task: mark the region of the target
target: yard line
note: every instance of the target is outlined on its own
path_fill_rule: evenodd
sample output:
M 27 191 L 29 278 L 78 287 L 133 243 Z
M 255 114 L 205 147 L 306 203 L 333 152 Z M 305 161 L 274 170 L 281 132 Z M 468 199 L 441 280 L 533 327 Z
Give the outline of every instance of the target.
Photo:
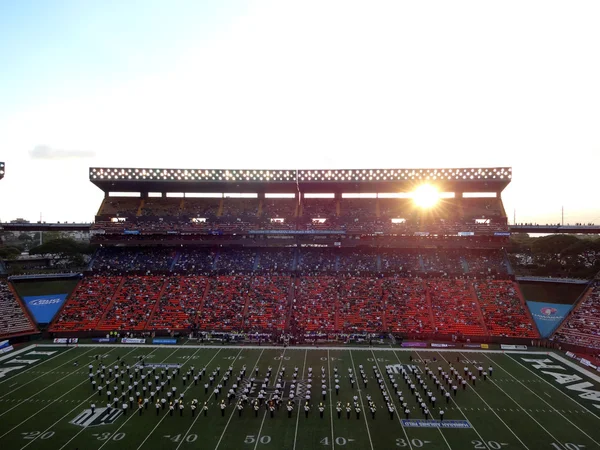
M 478 396 L 494 414 L 505 426 L 515 437 L 523 446 L 525 449 L 530 450 L 522 441 L 513 431 L 500 417 L 480 395 L 474 390 L 473 390 Z M 475 427 L 471 424 L 478 435 L 486 447 L 490 448 L 489 447 L 486 441 L 484 441 L 480 434 L 476 431 Z M 438 354 L 448 365 L 449 362 L 438 350 Z M 468 420 L 465 414 L 461 412 L 465 418 Z M 452 399 L 454 403 L 454 398 L 452 398 Z
M 63 377 L 58 380 L 44 388 L 38 391 L 34 394 L 26 399 L 24 399 L 17 404 L 11 408 L 1 413 L 0 416 L 1 417 L 16 408 L 20 406 L 42 392 L 56 384 L 64 380 L 65 377 Z M 86 379 L 74 387 L 62 395 L 57 399 L 55 401 L 63 397 L 76 388 L 89 381 L 90 380 Z M 51 405 L 49 405 L 42 409 L 37 411 L 26 420 L 28 420 L 36 415 L 44 409 Z M 5 395 L 13 393 L 11 392 Z M 0 438 L 4 436 L 3 434 Z
M 542 401 L 558 413 L 564 419 L 576 428 L 583 434 L 596 444 L 600 449 L 600 443 L 595 440 L 584 431 L 571 421 L 567 417 L 561 413 L 552 405 L 520 381 L 514 377 L 511 373 L 506 371 L 500 364 L 490 358 L 488 358 L 504 371 L 508 373 L 512 377 L 520 384 Z M 557 442 L 561 442 L 558 439 Z M 486 356 L 488 355 L 483 355 Z
M 19 383 L 17 382 L 12 385 L 8 387 L 11 388 L 17 385 Z M 0 397 L 0 398 L 4 398 L 2 397 Z
M 224 436 L 230 422 L 235 412 L 235 407 L 234 407 L 230 416 L 223 431 L 215 448 L 215 450 L 218 448 Z M 263 348 L 254 366 L 250 372 L 249 371 L 250 376 L 254 371 L 257 366 L 264 351 L 264 348 Z
M 360 387 L 358 377 L 356 378 L 357 382 L 357 388 L 359 395 L 359 396 L 361 403 L 361 408 L 363 413 L 363 417 L 366 425 L 367 432 L 369 439 L 371 450 L 374 450 L 373 444 L 367 419 L 367 414 L 365 410 Z M 357 373 L 352 354 L 352 352 L 350 349 L 350 355 L 352 363 L 354 373 L 355 377 Z
M 509 358 L 518 364 L 553 388 L 575 403 L 579 406 L 582 407 L 591 414 L 600 420 L 600 417 L 590 410 L 585 406 L 577 401 L 555 386 L 530 369 L 525 365 L 521 363 L 515 358 L 513 358 L 509 355 L 507 355 Z M 552 352 L 550 355 L 555 356 Z
M 158 427 L 167 416 L 166 411 L 159 421 L 142 442 L 138 447 L 138 450 L 142 447 L 152 434 Z M 188 357 L 185 362 L 180 366 L 183 367 L 188 362 L 192 360 L 193 356 L 194 356 L 202 349 L 198 348 L 192 355 L 189 359 Z M 128 420 L 132 418 L 134 415 L 133 413 L 129 419 L 116 430 L 113 436 L 126 424 Z M 187 388 L 183 391 L 184 395 L 193 385 L 190 380 Z M 220 349 L 209 361 L 207 365 L 211 363 L 216 357 L 220 352 Z M 97 450 L 100 450 L 110 439 L 109 439 Z M 165 360 L 171 356 L 170 354 Z M 185 440 L 185 435 L 184 438 Z
M 20 389 L 32 383 L 40 378 L 44 377 L 47 374 L 45 373 L 33 379 L 32 379 L 26 383 L 21 385 L 20 387 L 0 397 L 1 398 L 3 398 L 11 393 Z M 57 369 L 65 365 L 70 363 L 75 360 L 85 355 L 94 349 L 91 349 L 80 355 L 64 363 L 57 367 L 55 368 Z M 17 376 L 23 375 L 22 374 L 27 371 L 25 371 L 18 373 Z M 75 371 L 70 372 L 68 373 L 73 373 L 79 370 L 79 366 Z M 53 371 L 55 370 L 48 372 L 49 373 L 55 372 Z M 4 380 L 7 381 L 9 380 Z
M 511 400 L 523 411 L 541 428 L 556 442 L 559 443 L 562 442 L 554 436 L 542 425 L 523 407 L 507 393 L 490 377 L 488 380 L 507 397 Z M 467 357 L 461 354 L 465 359 L 467 361 L 471 364 L 476 368 L 476 365 L 471 362 Z M 503 369 L 507 374 L 512 376 L 510 373 Z M 538 412 L 540 411 L 537 409 L 535 410 Z M 475 393 L 475 389 L 471 389 L 474 391 Z M 523 384 L 524 388 L 526 386 Z M 529 411 L 533 412 L 531 409 Z M 499 366 L 498 364 L 495 365 Z
M 404 411 L 397 410 L 397 416 L 398 420 L 401 425 L 410 448 L 412 449 L 411 442 L 404 427 L 403 428 L 400 416 Z M 449 443 L 442 432 L 441 428 L 437 428 L 446 444 L 449 449 L 452 449 Z M 373 355 L 373 358 L 376 363 L 378 368 L 380 368 L 375 355 L 372 349 L 371 351 Z M 397 354 L 394 353 L 399 364 L 402 364 Z M 388 388 L 388 394 L 390 395 L 391 399 L 392 397 Z M 387 383 L 384 376 L 384 381 L 387 387 Z M 395 396 L 398 403 L 397 396 Z M 382 373 L 382 378 L 384 375 Z M 442 399 L 440 399 L 441 404 Z M 385 375 L 387 376 L 387 372 Z
M 299 407 L 297 412 L 296 427 L 295 426 L 294 443 L 293 450 L 297 449 L 296 448 L 297 435 L 299 422 L 300 410 L 300 401 L 298 401 L 298 405 Z M 303 367 L 302 372 L 302 378 L 304 381 L 304 376 L 306 364 L 307 355 L 308 349 L 306 349 L 305 352 Z
M 333 418 L 332 390 L 331 379 L 330 356 L 330 352 L 331 351 L 327 350 L 328 372 L 329 388 L 330 410 L 331 429 L 332 437 L 332 449 L 336 448 L 335 447 L 334 429 Z
M 82 403 L 87 403 L 88 400 L 98 394 L 95 392 L 83 401 L 79 403 L 76 407 L 72 409 L 49 427 L 41 433 L 34 438 L 24 446 L 20 449 L 22 450 L 28 446 L 35 441 L 38 437 L 42 435 L 53 427 L 68 415 L 72 413 L 75 409 L 79 408 Z M 54 401 L 43 408 L 27 419 L 21 422 L 18 426 L 25 422 L 35 415 L 51 405 Z M 133 351 L 133 350 L 124 355 L 126 356 Z M 67 392 L 67 393 L 71 391 L 77 387 L 76 387 Z M 63 396 L 67 394 L 65 393 Z M 84 380 L 87 381 L 89 380 Z
M 260 439 L 261 432 L 267 415 L 267 411 L 265 408 L 265 410 L 262 421 L 260 426 L 255 445 L 254 450 L 256 450 L 257 447 L 259 443 Z M 285 354 L 286 348 L 284 348 L 281 358 L 281 361 L 279 367 L 277 371 L 277 376 L 278 376 L 283 362 L 283 358 Z M 275 380 L 273 384 L 275 385 L 277 379 L 275 376 Z

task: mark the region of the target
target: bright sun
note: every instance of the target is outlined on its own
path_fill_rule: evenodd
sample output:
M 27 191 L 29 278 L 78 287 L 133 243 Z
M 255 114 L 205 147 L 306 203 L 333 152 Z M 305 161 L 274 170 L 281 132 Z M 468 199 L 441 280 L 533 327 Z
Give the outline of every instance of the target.
M 413 199 L 416 205 L 422 208 L 430 208 L 434 206 L 437 202 L 439 198 L 439 194 L 435 187 L 426 184 L 420 186 L 414 191 L 413 195 Z

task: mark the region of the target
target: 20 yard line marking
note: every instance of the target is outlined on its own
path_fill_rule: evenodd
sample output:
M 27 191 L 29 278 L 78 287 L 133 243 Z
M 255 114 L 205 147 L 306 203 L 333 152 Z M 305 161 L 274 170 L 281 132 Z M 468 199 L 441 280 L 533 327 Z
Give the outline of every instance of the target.
M 215 450 L 218 448 L 225 434 L 231 420 L 235 412 L 235 407 L 234 407 L 231 414 L 219 439 L 215 448 Z M 250 376 L 252 374 L 257 366 L 264 351 L 264 348 L 263 348 L 254 366 L 250 372 Z
M 298 407 L 296 423 L 295 431 L 294 436 L 294 441 L 293 450 L 296 450 L 296 446 L 298 429 L 300 413 L 300 401 L 298 401 Z M 304 381 L 304 376 L 306 364 L 307 354 L 308 350 L 306 349 L 305 351 L 303 367 L 302 372 L 302 378 Z
M 517 439 L 521 443 L 525 449 L 530 450 L 513 431 L 500 417 L 479 395 L 476 391 L 474 391 L 479 397 L 487 406 L 494 414 L 504 425 Z M 476 431 L 475 427 L 471 424 L 485 446 L 489 449 L 488 444 L 483 439 L 480 434 Z M 448 364 L 450 364 L 449 361 L 439 352 L 435 352 Z M 461 412 L 465 418 L 468 420 L 462 409 Z M 456 403 L 453 397 L 452 399 L 454 403 Z
M 599 443 L 561 413 L 557 409 L 528 387 L 520 381 L 514 377 L 511 373 L 507 372 L 500 364 L 485 355 L 484 356 L 494 362 L 499 367 L 506 372 L 512 377 L 520 384 L 542 401 L 553 409 L 567 421 L 593 442 L 600 448 L 600 443 Z M 557 440 L 556 442 L 561 442 Z
M 69 415 L 78 408 L 79 408 L 81 404 L 86 403 L 92 397 L 98 395 L 95 391 L 91 396 L 88 397 L 64 415 L 41 433 L 31 440 L 24 446 L 20 449 L 22 450 L 28 446 L 36 440 L 40 436 L 47 432 L 62 420 Z M 32 416 L 22 422 L 17 426 L 19 426 L 33 416 Z M 133 350 L 124 355 L 126 356 L 133 351 Z M 52 403 L 51 403 L 45 407 L 49 407 Z
M 374 448 L 366 416 L 367 415 L 365 410 L 360 387 L 358 377 L 356 378 L 357 382 L 357 388 L 359 393 L 359 397 L 361 402 L 361 409 L 363 413 L 363 417 L 366 425 L 367 432 L 369 439 L 371 450 L 374 450 Z M 357 375 L 356 369 L 353 358 L 352 351 L 351 349 L 350 351 L 349 351 L 355 376 Z

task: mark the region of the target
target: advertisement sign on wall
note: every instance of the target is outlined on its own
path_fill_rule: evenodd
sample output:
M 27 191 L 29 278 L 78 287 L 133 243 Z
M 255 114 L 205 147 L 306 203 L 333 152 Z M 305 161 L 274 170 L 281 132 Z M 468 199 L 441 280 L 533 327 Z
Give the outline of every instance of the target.
M 38 296 L 28 296 L 22 298 L 34 319 L 38 323 L 50 323 L 64 302 L 68 294 L 57 294 Z
M 142 344 L 146 342 L 146 339 L 138 338 L 122 338 L 121 341 L 121 343 L 137 344 Z
M 527 304 L 533 317 L 541 336 L 545 338 L 551 335 L 554 330 L 558 327 L 571 310 L 573 305 L 565 304 L 559 304 L 527 301 Z

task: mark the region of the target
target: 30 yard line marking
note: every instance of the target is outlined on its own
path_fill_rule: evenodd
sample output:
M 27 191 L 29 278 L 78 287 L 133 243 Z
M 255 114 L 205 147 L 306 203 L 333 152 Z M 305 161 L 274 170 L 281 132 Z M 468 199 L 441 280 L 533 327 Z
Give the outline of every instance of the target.
M 38 437 L 42 435 L 48 431 L 62 420 L 69 415 L 78 408 L 79 408 L 81 404 L 86 403 L 91 398 L 98 394 L 95 392 L 77 405 L 76 407 L 72 409 L 49 427 L 47 428 L 41 433 L 35 437 L 31 440 L 24 446 L 20 449 L 22 450 L 35 441 Z M 19 426 L 26 421 L 30 419 L 28 418 L 22 422 L 17 426 Z M 123 356 L 126 356 L 134 350 L 132 350 Z M 51 403 L 45 407 L 49 407 L 52 403 Z M 65 395 L 67 394 L 63 394 L 63 396 Z
M 297 413 L 296 425 L 295 429 L 294 438 L 293 450 L 296 450 L 296 446 L 298 429 L 300 413 L 300 401 L 298 401 L 298 405 L 299 407 Z M 305 371 L 306 363 L 308 349 L 305 350 L 304 361 L 302 371 L 302 379 L 304 379 L 304 375 Z
M 261 424 L 257 436 L 255 445 L 254 450 L 256 450 L 257 447 L 260 441 L 261 434 L 267 414 L 267 410 L 265 408 L 265 410 Z M 286 348 L 284 348 L 281 358 L 281 359 L 277 372 L 274 383 L 273 384 L 275 385 L 277 381 L 277 378 L 279 375 L 284 358 Z
M 522 441 L 513 431 L 488 404 L 483 399 L 476 391 L 474 391 L 493 413 L 516 438 L 521 444 L 525 449 L 530 450 Z M 476 430 L 472 423 L 471 424 L 485 446 L 489 449 L 489 447 L 487 443 Z M 450 364 L 448 360 L 438 351 L 438 355 L 448 364 Z M 465 414 L 461 411 L 466 420 L 467 418 Z M 455 404 L 454 397 L 452 399 Z
M 593 442 L 600 448 L 600 443 L 595 440 L 584 431 L 571 421 L 567 417 L 561 413 L 552 405 L 524 384 L 519 380 L 515 378 L 512 374 L 504 369 L 497 361 L 493 360 L 485 355 L 484 356 L 492 361 L 502 370 L 509 374 L 512 377 L 520 384 L 542 401 L 558 413 L 564 419 L 576 428 L 589 439 Z
M 437 428 L 446 444 L 449 449 L 452 449 L 449 443 L 445 437 L 440 427 Z M 400 410 L 397 410 L 397 418 L 400 424 L 402 424 L 400 417 L 400 414 L 403 413 L 402 406 L 400 404 Z M 406 429 L 402 426 L 406 439 L 411 447 L 411 442 L 408 436 Z M 373 357 L 379 369 L 379 365 L 375 356 L 374 352 L 372 350 Z M 398 363 L 402 364 L 397 354 L 398 353 L 394 353 L 398 362 Z M 399 404 L 399 400 L 398 400 L 397 396 L 392 396 L 395 397 L 395 401 Z M 392 397 L 390 392 L 388 388 L 388 394 Z M 387 383 L 384 377 L 384 381 L 387 387 Z M 441 401 L 443 399 L 440 399 L 440 403 Z M 387 372 L 385 375 L 387 376 Z
M 43 374 L 23 384 L 18 388 L 0 397 L 3 398 L 8 395 L 32 383 L 40 378 L 44 377 L 47 374 Z M 93 350 L 92 348 L 81 355 L 74 358 L 62 364 L 55 369 L 57 369 L 76 360 L 81 357 Z M 72 374 L 81 368 L 77 367 L 74 371 L 69 371 L 69 374 Z M 64 377 L 56 381 L 56 384 L 64 378 Z M 15 374 L 20 375 L 27 371 L 22 372 Z M 50 373 L 55 371 L 53 369 Z M 4 380 L 7 381 L 9 380 Z
M 137 450 L 141 448 L 154 432 L 162 422 L 167 416 L 165 412 L 159 421 L 142 442 L 137 448 Z M 197 354 L 200 349 L 199 349 L 194 352 L 190 358 L 187 358 L 185 362 L 180 366 L 182 367 L 190 361 L 192 361 L 193 357 Z M 188 382 L 188 387 L 183 391 L 184 395 L 194 384 Z M 213 357 L 205 367 L 213 361 L 216 356 L 220 353 L 220 349 Z M 184 442 L 186 435 L 184 438 L 179 445 Z M 109 443 L 110 438 L 105 442 L 105 443 Z M 201 416 L 199 411 L 199 413 L 197 417 Z M 120 427 L 115 433 L 119 431 Z M 99 450 L 103 447 L 101 446 L 98 450 Z M 240 352 L 241 354 L 241 349 L 238 355 L 238 357 Z M 236 358 L 237 360 L 237 355 Z M 223 377 L 224 379 L 224 374 Z
M 592 415 L 600 420 L 600 417 L 583 405 L 576 400 L 571 397 L 557 387 L 553 385 L 542 377 L 521 363 L 515 358 L 511 357 L 510 355 L 506 354 L 509 358 L 509 359 L 513 361 L 528 371 L 560 393 L 569 399 L 573 402 L 582 407 Z M 554 353 L 548 354 L 555 357 Z M 487 359 L 492 359 L 490 358 L 486 355 Z M 537 355 L 540 356 L 539 352 Z
M 374 450 L 374 448 L 367 419 L 366 416 L 367 415 L 364 407 L 364 403 L 362 397 L 362 395 L 359 383 L 358 378 L 356 378 L 357 382 L 357 388 L 359 393 L 359 397 L 361 402 L 361 408 L 363 413 L 363 417 L 366 425 L 367 432 L 369 439 L 371 450 Z M 356 371 L 356 367 L 354 363 L 352 352 L 352 350 L 349 351 L 355 376 L 356 376 L 357 372 Z
M 234 407 L 231 414 L 219 439 L 215 448 L 215 450 L 218 448 L 223 438 L 235 412 L 235 407 Z M 255 369 L 258 365 L 264 351 L 264 348 L 263 348 L 254 366 L 250 372 L 249 371 L 250 376 L 254 371 Z

